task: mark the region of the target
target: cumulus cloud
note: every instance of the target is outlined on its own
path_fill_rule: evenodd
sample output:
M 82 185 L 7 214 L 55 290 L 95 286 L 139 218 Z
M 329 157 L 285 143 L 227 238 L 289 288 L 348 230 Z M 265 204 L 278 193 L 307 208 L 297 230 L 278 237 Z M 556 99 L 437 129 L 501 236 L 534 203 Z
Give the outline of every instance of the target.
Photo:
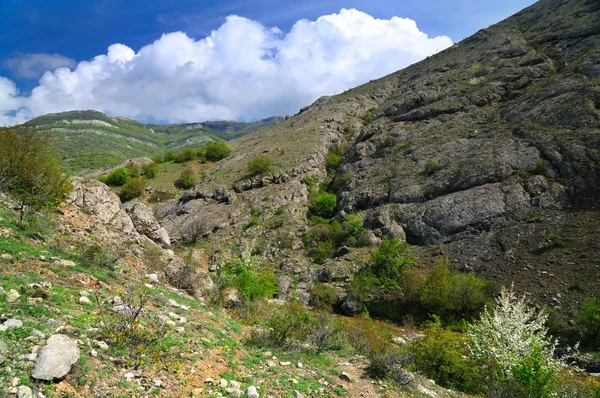
M 19 78 L 30 79 L 36 79 L 43 75 L 43 73 L 49 70 L 54 70 L 61 67 L 68 67 L 72 68 L 76 66 L 76 61 L 67 57 L 58 54 L 38 53 L 20 53 L 4 61 L 4 66 L 11 71 L 13 75 Z
M 293 113 L 320 96 L 337 93 L 400 69 L 452 45 L 451 39 L 444 36 L 430 38 L 418 29 L 414 20 L 395 17 L 387 20 L 374 18 L 360 11 L 342 9 L 339 13 L 323 16 L 314 21 L 299 20 L 286 35 L 277 28 L 268 28 L 255 21 L 231 15 L 222 26 L 203 39 L 196 40 L 181 32 L 165 34 L 159 39 L 136 52 L 123 44 L 112 44 L 106 53 L 80 63 L 73 69 L 61 68 L 45 73 L 29 96 L 19 96 L 15 89 L 0 95 L 0 112 L 4 112 L 4 118 L 32 117 L 46 113 L 77 109 L 95 109 L 112 114 L 147 120 L 177 122 L 228 119 L 246 120 Z

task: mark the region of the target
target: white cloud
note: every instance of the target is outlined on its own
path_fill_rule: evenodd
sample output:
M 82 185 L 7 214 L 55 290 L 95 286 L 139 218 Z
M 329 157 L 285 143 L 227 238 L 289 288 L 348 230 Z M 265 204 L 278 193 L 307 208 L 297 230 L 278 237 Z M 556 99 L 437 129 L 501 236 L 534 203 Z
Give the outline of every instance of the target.
M 81 62 L 73 70 L 61 68 L 45 73 L 29 96 L 18 96 L 15 90 L 0 98 L 0 111 L 7 120 L 7 111 L 20 110 L 20 118 L 73 109 L 94 109 L 112 114 L 135 118 L 175 122 L 186 122 L 221 119 L 253 119 L 276 115 L 290 114 L 322 95 L 337 93 L 402 68 L 450 46 L 451 39 L 444 36 L 430 38 L 418 29 L 413 20 L 394 17 L 388 20 L 376 19 L 360 11 L 343 9 L 337 14 L 322 16 L 315 21 L 299 20 L 286 35 L 276 28 L 268 28 L 255 21 L 235 16 L 228 17 L 224 24 L 204 39 L 195 40 L 180 32 L 165 34 L 160 39 L 136 52 L 122 44 L 111 44 L 106 55 L 99 55 L 89 61 Z
M 12 72 L 17 78 L 34 79 L 39 78 L 43 73 L 49 70 L 54 70 L 61 67 L 68 67 L 72 68 L 76 66 L 76 61 L 67 57 L 58 54 L 36 53 L 20 53 L 4 61 L 4 66 Z

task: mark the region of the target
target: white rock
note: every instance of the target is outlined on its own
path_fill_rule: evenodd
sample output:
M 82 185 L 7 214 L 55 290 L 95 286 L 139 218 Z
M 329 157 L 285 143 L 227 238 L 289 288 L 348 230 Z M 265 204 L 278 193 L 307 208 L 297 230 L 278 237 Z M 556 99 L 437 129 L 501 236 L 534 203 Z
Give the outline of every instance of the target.
M 87 292 L 89 291 L 83 290 L 80 291 L 80 296 L 88 297 L 89 293 Z
M 159 282 L 159 278 L 157 274 L 156 273 L 152 273 L 150 274 L 146 274 L 145 276 L 150 282 L 154 284 L 158 284 Z
M 109 347 L 107 343 L 103 341 L 99 340 L 95 340 L 94 342 L 95 346 L 96 346 L 100 349 L 104 350 L 108 350 Z
M 96 358 L 98 356 L 98 352 L 94 349 L 92 349 L 90 353 L 92 357 Z
M 79 298 L 79 302 L 82 304 L 87 305 L 91 304 L 91 303 L 90 299 L 86 296 L 82 296 Z
M 399 337 L 394 337 L 392 340 L 395 344 L 402 345 L 406 344 L 406 340 L 402 337 L 398 336 Z
M 220 379 L 219 382 L 219 386 L 220 388 L 224 388 L 227 387 L 228 383 L 226 379 Z
M 249 386 L 246 390 L 246 396 L 250 398 L 259 398 L 259 395 L 255 386 Z
M 162 387 L 163 381 L 159 379 L 154 379 L 153 382 L 156 387 Z
M 30 387 L 22 385 L 23 386 L 19 386 L 17 390 L 17 398 L 33 398 L 33 392 Z
M 125 378 L 129 380 L 131 380 L 135 378 L 135 374 L 131 373 L 133 372 L 129 372 L 125 374 L 124 377 Z
M 10 289 L 7 295 L 6 300 L 9 303 L 13 303 L 17 301 L 20 297 L 20 294 L 14 289 Z
M 167 303 L 172 307 L 177 308 L 181 307 L 181 305 L 174 300 L 172 299 L 168 299 Z
M 238 388 L 239 389 L 241 387 L 239 382 L 238 384 L 238 382 L 234 380 L 230 380 L 229 382 L 229 386 L 234 388 Z
M 80 352 L 77 343 L 65 335 L 57 334 L 50 337 L 46 343 L 46 345 L 39 350 L 37 359 L 32 372 L 32 377 L 39 380 L 51 381 L 55 379 L 64 377 L 70 370 L 72 366 L 79 360 Z
M 297 362 L 297 367 L 301 369 L 303 368 L 303 363 L 301 362 Z
M 0 325 L 0 332 L 4 332 L 10 328 L 20 328 L 23 326 L 23 322 L 21 320 L 15 319 L 9 319 L 4 323 Z
M 280 361 L 280 365 L 283 366 L 290 366 L 291 364 L 291 362 L 287 361 Z

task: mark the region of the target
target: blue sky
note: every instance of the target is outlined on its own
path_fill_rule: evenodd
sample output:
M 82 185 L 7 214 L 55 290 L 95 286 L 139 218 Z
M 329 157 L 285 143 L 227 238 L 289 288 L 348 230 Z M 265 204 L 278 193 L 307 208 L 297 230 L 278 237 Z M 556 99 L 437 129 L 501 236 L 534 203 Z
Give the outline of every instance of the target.
M 228 1 L 180 0 L 0 0 L 0 76 L 15 83 L 19 96 L 27 96 L 33 88 L 39 85 L 38 80 L 44 69 L 52 70 L 62 65 L 74 69 L 78 62 L 89 60 L 98 55 L 107 54 L 107 48 L 114 43 L 124 44 L 135 52 L 161 38 L 164 33 L 182 32 L 197 43 L 225 24 L 227 15 L 242 16 L 266 29 L 278 26 L 284 37 L 301 18 L 314 21 L 322 16 L 338 14 L 342 8 L 355 9 L 377 20 L 387 21 L 395 16 L 415 21 L 419 31 L 432 38 L 445 36 L 456 42 L 479 30 L 497 22 L 531 4 L 533 0 L 510 0 L 483 2 L 479 0 L 423 0 L 419 1 L 349 0 L 310 0 L 304 1 L 256 0 Z M 229 112 L 229 116 L 243 119 L 264 116 L 261 112 L 240 109 Z M 139 110 L 131 110 L 130 115 L 150 119 L 163 120 L 165 115 L 146 114 Z M 41 112 L 43 107 L 24 105 L 20 99 L 17 105 L 32 108 L 27 110 L 29 116 Z M 404 54 L 404 63 L 398 61 L 397 67 L 420 59 Z M 0 112 L 7 114 L 8 99 L 4 99 L 4 107 L 0 101 Z M 202 105 L 224 105 L 218 102 L 208 104 L 204 96 Z M 228 112 L 216 112 L 217 116 L 228 117 Z M 297 100 L 306 101 L 311 96 L 307 94 Z M 37 54 L 35 59 L 27 58 L 27 54 Z M 205 116 L 206 110 L 198 113 L 198 117 Z M 188 119 L 187 115 L 172 119 Z M 384 67 L 381 74 L 390 73 Z M 96 104 L 89 101 L 81 105 Z M 65 107 L 78 105 L 65 103 Z M 345 83 L 362 83 L 354 80 Z M 22 70 L 28 64 L 27 71 Z

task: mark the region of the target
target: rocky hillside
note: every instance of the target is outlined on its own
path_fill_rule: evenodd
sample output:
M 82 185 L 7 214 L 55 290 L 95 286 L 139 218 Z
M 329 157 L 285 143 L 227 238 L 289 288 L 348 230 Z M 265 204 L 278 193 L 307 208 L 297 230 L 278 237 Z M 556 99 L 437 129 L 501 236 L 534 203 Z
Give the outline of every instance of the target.
M 20 226 L 11 199 L 0 194 L 0 396 L 21 398 L 44 397 L 254 397 L 421 397 L 434 396 L 465 397 L 460 393 L 446 390 L 419 375 L 405 372 L 406 382 L 401 386 L 365 378 L 367 360 L 346 350 L 331 352 L 313 351 L 305 347 L 301 351 L 263 347 L 248 343 L 248 337 L 258 329 L 240 322 L 230 313 L 212 302 L 216 285 L 208 275 L 205 249 L 172 250 L 169 237 L 143 202 L 133 201 L 123 204 L 107 186 L 96 181 L 74 180 L 73 190 L 50 224 Z M 399 341 L 410 338 L 412 331 L 380 323 L 376 328 L 391 346 L 393 336 Z M 280 300 L 269 300 L 259 307 L 265 315 L 283 308 Z M 185 290 L 172 286 L 182 284 L 183 278 L 187 281 Z
M 31 120 L 22 126 L 27 127 L 34 127 L 39 130 L 50 132 L 60 158 L 72 171 L 76 172 L 119 164 L 129 158 L 149 156 L 171 150 L 175 151 L 187 147 L 196 147 L 207 141 L 216 140 L 231 140 L 282 120 L 278 117 L 272 117 L 256 122 L 246 123 L 231 121 L 211 121 L 199 123 L 162 125 L 141 123 L 137 121 L 120 117 L 111 117 L 95 111 L 72 111 L 45 115 Z
M 308 301 L 315 279 L 341 288 L 360 267 L 364 252 L 354 248 L 320 265 L 306 258 L 306 224 L 309 202 L 309 186 L 314 179 L 326 183 L 337 196 L 337 218 L 360 211 L 374 243 L 385 236 L 394 236 L 411 243 L 422 264 L 431 265 L 436 258 L 449 257 L 457 268 L 472 270 L 533 294 L 541 305 L 550 305 L 571 317 L 585 295 L 599 291 L 600 183 L 600 4 L 594 0 L 542 0 L 512 17 L 481 31 L 449 49 L 408 68 L 337 96 L 322 98 L 290 119 L 233 141 L 233 153 L 194 190 L 184 193 L 179 200 L 161 205 L 156 211 L 174 241 L 206 239 L 215 268 L 232 252 L 250 249 L 270 259 L 281 272 L 280 292 L 283 297 L 293 294 Z M 260 154 L 272 158 L 275 171 L 257 177 L 249 175 L 246 163 Z M 326 165 L 329 152 L 343 155 L 341 165 Z

